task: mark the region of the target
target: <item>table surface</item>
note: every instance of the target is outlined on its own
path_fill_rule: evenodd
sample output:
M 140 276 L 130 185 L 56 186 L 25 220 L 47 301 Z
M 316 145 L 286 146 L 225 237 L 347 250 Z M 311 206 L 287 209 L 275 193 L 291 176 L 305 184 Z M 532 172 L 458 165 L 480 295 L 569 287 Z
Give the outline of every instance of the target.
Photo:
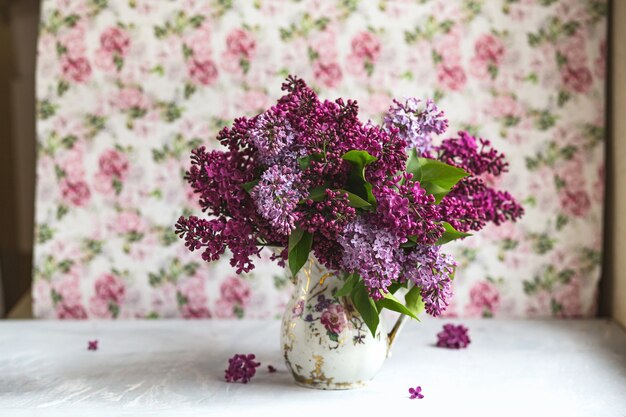
M 349 414 L 361 416 L 375 415 L 363 411 L 441 416 L 626 416 L 626 332 L 616 324 L 602 320 L 558 321 L 462 320 L 470 329 L 472 342 L 467 349 L 453 350 L 434 347 L 436 335 L 445 321 L 432 319 L 417 323 L 408 323 L 379 375 L 365 388 L 347 391 L 320 391 L 295 386 L 282 360 L 279 345 L 279 323 L 275 321 L 142 321 L 106 322 L 0 321 L 0 416 L 27 415 L 134 415 L 193 415 L 316 416 Z M 235 353 L 255 353 L 262 365 L 250 384 L 225 383 L 222 377 L 228 358 Z M 419 385 L 423 388 L 424 400 L 409 400 L 407 389 Z M 99 350 L 87 351 L 87 340 L 99 339 Z M 266 372 L 269 363 L 279 370 L 275 373 Z

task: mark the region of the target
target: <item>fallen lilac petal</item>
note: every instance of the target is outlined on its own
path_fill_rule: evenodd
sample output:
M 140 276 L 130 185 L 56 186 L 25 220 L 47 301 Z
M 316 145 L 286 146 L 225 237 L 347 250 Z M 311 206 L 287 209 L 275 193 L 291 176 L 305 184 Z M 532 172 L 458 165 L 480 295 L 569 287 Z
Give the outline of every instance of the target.
M 409 388 L 410 399 L 416 399 L 414 398 L 421 399 L 425 397 L 423 396 L 425 395 L 421 394 L 422 389 L 421 386 L 417 386 L 416 388 Z

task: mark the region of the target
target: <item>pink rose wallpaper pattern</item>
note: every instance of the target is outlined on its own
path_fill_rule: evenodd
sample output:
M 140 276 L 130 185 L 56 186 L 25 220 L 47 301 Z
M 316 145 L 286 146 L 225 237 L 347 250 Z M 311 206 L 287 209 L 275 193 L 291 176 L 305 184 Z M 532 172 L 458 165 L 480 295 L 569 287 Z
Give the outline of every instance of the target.
M 434 98 L 451 120 L 450 136 L 459 128 L 489 139 L 510 158 L 510 172 L 497 180 L 525 205 L 526 214 L 520 222 L 489 229 L 450 248 L 460 265 L 454 284 L 455 296 L 447 316 L 502 317 L 587 317 L 595 314 L 601 255 L 604 176 L 604 101 L 606 46 L 606 0 L 543 0 L 299 1 L 277 0 L 234 1 L 200 0 L 43 0 L 37 67 L 37 112 L 38 150 L 33 308 L 37 317 L 68 319 L 101 318 L 255 318 L 280 316 L 292 287 L 286 273 L 265 258 L 252 273 L 237 276 L 225 260 L 210 265 L 188 251 L 173 233 L 173 224 L 181 214 L 200 213 L 193 194 L 183 179 L 191 149 L 201 144 L 216 148 L 215 133 L 241 114 L 253 115 L 267 108 L 280 94 L 280 84 L 288 73 L 305 78 L 324 98 L 349 97 L 359 100 L 361 116 L 379 122 L 394 97 Z

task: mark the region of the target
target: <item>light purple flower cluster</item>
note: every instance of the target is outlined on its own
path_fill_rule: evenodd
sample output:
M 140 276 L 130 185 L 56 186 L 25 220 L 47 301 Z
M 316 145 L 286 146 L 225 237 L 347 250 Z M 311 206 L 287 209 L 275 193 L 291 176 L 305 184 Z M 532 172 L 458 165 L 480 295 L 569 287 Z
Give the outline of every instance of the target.
M 252 188 L 250 194 L 253 199 L 259 214 L 268 221 L 275 229 L 278 234 L 289 235 L 295 227 L 295 209 L 298 203 L 305 195 L 298 187 L 300 178 L 300 173 L 287 166 L 281 165 L 273 165 L 266 170 L 261 176 L 259 183 Z
M 458 349 L 467 347 L 471 343 L 468 333 L 468 328 L 462 325 L 446 324 L 443 327 L 442 331 L 437 334 L 438 339 L 437 344 L 438 347 L 441 347 L 453 349 Z
M 388 286 L 400 278 L 401 267 L 404 256 L 403 250 L 400 248 L 401 238 L 389 231 L 374 225 L 371 219 L 360 217 L 345 226 L 343 233 L 339 236 L 338 240 L 343 249 L 343 257 L 342 261 L 344 269 L 349 272 L 359 272 L 372 298 L 379 299 L 383 297 L 381 291 L 386 292 Z
M 448 126 L 448 122 L 443 111 L 440 111 L 431 98 L 424 101 L 414 98 L 407 98 L 402 102 L 394 100 L 384 119 L 384 125 L 387 130 L 397 129 L 400 135 L 407 143 L 408 147 L 417 149 L 420 155 L 427 154 L 432 148 L 432 134 L 440 134 L 444 133 Z
M 255 355 L 253 354 L 236 354 L 228 360 L 229 364 L 228 368 L 225 371 L 225 378 L 227 382 L 237 382 L 239 381 L 245 384 L 249 382 L 256 373 L 256 368 L 261 364 L 254 361 Z
M 291 266 L 304 260 L 292 259 L 289 252 L 290 237 L 304 245 L 296 253 L 309 250 L 329 269 L 357 274 L 372 299 L 380 300 L 393 284 L 418 286 L 429 314 L 439 316 L 449 303 L 455 264 L 451 257 L 440 252 L 440 245 L 450 240 L 450 227 L 462 232 L 479 230 L 490 222 L 497 224 L 519 218 L 524 210 L 508 193 L 487 186 L 485 180 L 506 171 L 507 165 L 502 154 L 493 149 L 488 141 L 460 132 L 457 138 L 446 139 L 438 146 L 432 145 L 432 135 L 444 133 L 449 123 L 432 100 L 407 99 L 394 102 L 381 125 L 359 121 L 357 102 L 350 100 L 323 101 L 300 79 L 289 77 L 283 87 L 286 93 L 273 107 L 252 118 L 241 117 L 220 132 L 217 138 L 226 150 L 210 151 L 202 146 L 192 152 L 192 162 L 187 178 L 209 218 L 180 217 L 175 229 L 190 250 L 200 250 L 205 261 L 216 261 L 229 250 L 232 264 L 240 274 L 254 268 L 253 260 L 265 246 L 284 248 L 271 256 L 283 266 L 288 257 L 293 274 L 300 268 Z M 418 168 L 429 163 L 444 171 L 463 174 L 445 188 L 451 177 L 441 181 Z M 417 148 L 417 158 L 413 151 L 409 160 L 409 148 Z
M 295 163 L 296 155 L 290 148 L 294 141 L 295 133 L 288 122 L 278 109 L 274 108 L 261 114 L 254 119 L 253 125 L 249 132 L 250 140 L 256 148 L 258 152 L 259 160 L 266 165 L 272 165 L 287 160 Z
M 404 277 L 412 282 L 420 288 L 420 292 L 425 305 L 425 311 L 432 316 L 438 316 L 448 307 L 452 294 L 451 281 L 455 271 L 456 264 L 450 255 L 441 252 L 439 246 L 431 245 L 417 245 L 407 253 L 405 260 Z

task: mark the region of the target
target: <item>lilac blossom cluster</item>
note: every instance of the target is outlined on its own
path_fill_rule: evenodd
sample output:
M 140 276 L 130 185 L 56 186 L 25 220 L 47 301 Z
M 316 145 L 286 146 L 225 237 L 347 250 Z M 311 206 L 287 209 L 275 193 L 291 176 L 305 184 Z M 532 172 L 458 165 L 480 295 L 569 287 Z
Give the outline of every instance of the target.
M 400 279 L 404 257 L 404 251 L 400 246 L 402 239 L 391 231 L 377 226 L 371 217 L 360 217 L 347 224 L 338 241 L 343 250 L 343 256 L 342 263 L 345 270 L 352 273 L 359 272 L 373 299 L 380 299 L 392 283 Z
M 420 155 L 428 153 L 432 148 L 432 134 L 440 134 L 444 133 L 448 126 L 448 121 L 445 117 L 444 112 L 438 109 L 431 98 L 425 101 L 412 97 L 406 99 L 402 102 L 395 100 L 385 116 L 384 121 L 384 126 L 386 130 L 390 131 L 394 129 L 398 130 L 400 135 L 406 140 L 408 146 L 416 149 Z
M 523 208 L 508 192 L 494 189 L 488 186 L 483 178 L 484 174 L 496 177 L 508 170 L 508 165 L 503 154 L 492 148 L 489 141 L 481 138 L 477 139 L 466 132 L 461 131 L 458 138 L 444 140 L 441 145 L 435 148 L 436 159 L 446 163 L 463 169 L 472 174 L 457 184 L 439 205 L 443 218 L 458 230 L 463 232 L 480 230 L 488 223 L 499 225 L 509 220 L 514 221 L 523 215 Z
M 404 274 L 405 279 L 412 281 L 415 286 L 419 287 L 426 312 L 433 316 L 439 316 L 448 306 L 452 293 L 451 284 L 456 264 L 450 255 L 441 252 L 439 246 L 433 245 L 417 245 L 406 255 Z
M 295 222 L 296 218 L 294 213 L 298 203 L 305 195 L 298 187 L 299 183 L 300 173 L 288 166 L 282 165 L 272 165 L 262 174 L 258 185 L 253 188 L 250 193 L 258 212 L 264 219 L 268 220 L 277 233 L 284 235 L 288 235 L 295 227 Z
M 438 339 L 436 345 L 439 347 L 454 349 L 466 348 L 471 342 L 468 334 L 468 328 L 462 325 L 446 324 L 443 327 L 442 331 L 437 334 Z
M 439 249 L 442 244 L 480 229 L 490 222 L 497 224 L 519 218 L 523 212 L 521 206 L 507 193 L 487 186 L 485 176 L 497 176 L 506 171 L 507 165 L 502 154 L 493 149 L 488 141 L 460 132 L 457 138 L 445 139 L 438 147 L 432 143 L 432 135 L 444 134 L 449 122 L 432 101 L 409 98 L 402 102 L 395 100 L 380 126 L 359 121 L 357 102 L 350 100 L 323 101 L 300 79 L 289 77 L 283 87 L 286 93 L 272 108 L 252 118 L 241 117 L 220 132 L 217 138 L 225 149 L 210 151 L 203 147 L 194 150 L 187 178 L 208 218 L 180 217 L 175 229 L 190 250 L 200 250 L 205 261 L 215 261 L 230 250 L 232 264 L 238 273 L 250 271 L 262 248 L 267 246 L 283 248 L 272 257 L 284 266 L 286 259 L 292 268 L 290 248 L 294 236 L 307 236 L 298 252 L 309 251 L 327 268 L 358 276 L 372 299 L 379 300 L 398 285 L 418 287 L 428 314 L 439 316 L 449 304 L 455 262 Z M 455 184 L 438 183 L 437 178 L 420 171 L 420 166 L 430 163 L 459 175 Z
M 260 366 L 260 363 L 256 362 L 254 354 L 236 354 L 228 360 L 229 365 L 225 372 L 225 380 L 228 382 L 240 382 L 246 384 L 253 378 L 256 373 L 256 368 Z

